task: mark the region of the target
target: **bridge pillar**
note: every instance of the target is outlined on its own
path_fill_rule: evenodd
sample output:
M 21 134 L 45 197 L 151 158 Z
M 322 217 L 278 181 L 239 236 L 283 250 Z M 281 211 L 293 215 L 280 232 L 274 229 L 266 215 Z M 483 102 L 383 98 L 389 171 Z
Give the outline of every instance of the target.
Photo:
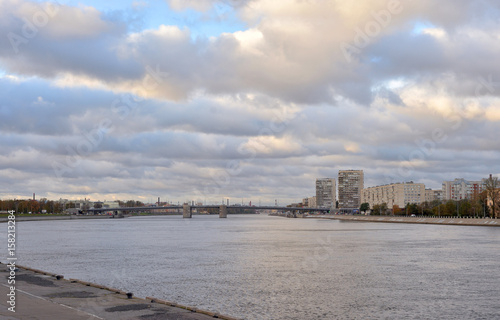
M 219 218 L 227 218 L 227 206 L 225 205 L 221 205 L 219 209 Z
M 191 208 L 188 204 L 184 204 L 183 207 L 183 218 L 190 218 L 192 217 L 192 213 Z

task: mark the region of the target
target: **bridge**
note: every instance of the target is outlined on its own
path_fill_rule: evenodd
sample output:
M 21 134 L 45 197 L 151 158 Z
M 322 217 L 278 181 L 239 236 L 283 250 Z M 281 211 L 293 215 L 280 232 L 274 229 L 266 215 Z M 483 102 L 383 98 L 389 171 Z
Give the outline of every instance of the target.
M 315 208 L 293 207 L 271 206 L 237 206 L 217 205 L 192 205 L 185 204 L 183 205 L 177 205 L 158 207 L 130 207 L 108 208 L 97 208 L 82 210 L 82 212 L 91 213 L 100 213 L 112 211 L 116 214 L 121 213 L 125 213 L 134 211 L 138 211 L 142 212 L 147 211 L 161 210 L 182 209 L 183 218 L 191 218 L 192 216 L 193 209 L 219 209 L 219 218 L 227 218 L 228 210 L 231 209 L 241 209 L 264 210 L 276 210 L 289 212 L 292 216 L 296 216 L 299 212 L 323 212 L 327 213 L 331 210 L 324 208 Z

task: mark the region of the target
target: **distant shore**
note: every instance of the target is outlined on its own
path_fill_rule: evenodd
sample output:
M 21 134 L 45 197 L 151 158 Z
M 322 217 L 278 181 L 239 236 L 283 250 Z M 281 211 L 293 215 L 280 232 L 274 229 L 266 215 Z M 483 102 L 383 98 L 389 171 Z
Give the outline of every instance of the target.
M 59 220 L 67 220 L 90 219 L 109 219 L 118 218 L 118 216 L 104 215 L 91 215 L 87 216 L 83 215 L 69 215 L 71 214 L 65 215 L 42 215 L 34 214 L 29 216 L 25 215 L 21 216 L 16 216 L 16 222 L 21 221 L 36 221 Z M 0 223 L 7 222 L 7 217 L 0 217 Z M 129 216 L 124 216 L 120 218 L 125 218 Z
M 437 217 L 408 217 L 386 216 L 373 216 L 351 215 L 325 215 L 321 216 L 308 216 L 307 218 L 329 219 L 345 221 L 362 222 L 396 223 L 419 224 L 453 225 L 470 226 L 479 226 L 500 227 L 500 219 L 469 218 L 459 218 Z
M 89 219 L 102 219 L 125 218 L 137 216 L 170 216 L 174 215 L 178 216 L 182 216 L 182 213 L 147 213 L 145 214 L 126 214 L 122 216 L 102 215 L 72 215 L 68 214 L 66 215 L 36 214 L 28 215 L 24 214 L 21 216 L 16 215 L 16 222 L 21 221 L 37 221 L 60 220 L 66 220 Z M 8 221 L 7 215 L 3 216 L 0 216 L 0 224 Z M 193 213 L 193 215 L 209 215 L 207 214 Z
M 59 220 L 63 220 L 84 219 L 108 219 L 113 218 L 113 216 L 107 215 L 51 215 L 40 215 L 34 214 L 30 216 L 16 216 L 16 222 L 21 221 L 36 221 Z M 6 217 L 0 217 L 0 223 L 5 222 L 9 219 Z

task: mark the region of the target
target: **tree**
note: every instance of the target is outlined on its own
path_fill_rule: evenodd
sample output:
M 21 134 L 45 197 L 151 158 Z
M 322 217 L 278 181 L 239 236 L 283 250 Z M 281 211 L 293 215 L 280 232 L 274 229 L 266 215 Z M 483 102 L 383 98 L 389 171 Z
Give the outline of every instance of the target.
M 387 214 L 388 207 L 387 203 L 383 202 L 385 203 L 382 203 L 380 207 L 381 213 L 383 215 Z
M 489 178 L 486 181 L 486 191 L 488 199 L 491 209 L 491 214 L 492 218 L 498 218 L 498 211 L 496 207 L 497 207 L 500 201 L 500 188 L 499 190 L 500 185 L 498 179 L 498 177 L 494 177 L 490 174 Z
M 466 199 L 462 199 L 459 204 L 460 212 L 462 216 L 471 216 L 472 214 L 472 206 L 470 202 Z
M 39 213 L 40 211 L 40 206 L 38 201 L 34 200 L 30 200 L 29 202 L 30 212 L 35 213 Z
M 125 204 L 126 207 L 135 207 L 135 201 L 133 200 L 128 200 Z
M 457 209 L 457 207 L 454 200 L 448 200 L 444 206 L 444 209 L 442 215 L 445 216 L 455 216 L 457 212 L 456 207 Z
M 385 203 L 375 205 L 373 206 L 372 213 L 370 214 L 375 215 L 386 215 L 387 213 L 388 208 L 387 203 L 383 202 Z
M 135 203 L 135 207 L 144 207 L 145 206 L 144 203 L 140 202 L 141 201 L 136 201 Z
M 393 213 L 395 215 L 404 215 L 404 210 L 403 210 L 397 205 L 393 205 L 393 209 L 392 207 Z
M 408 215 L 417 215 L 419 214 L 418 205 L 415 203 L 408 203 L 406 206 L 406 210 L 405 210 Z
M 360 211 L 363 212 L 365 212 L 369 210 L 370 209 L 369 207 L 369 203 L 365 203 L 367 202 L 363 203 L 362 203 L 360 207 Z
M 418 210 L 420 214 L 427 215 L 432 215 L 433 213 L 432 208 L 432 204 L 427 201 L 424 201 L 418 206 Z

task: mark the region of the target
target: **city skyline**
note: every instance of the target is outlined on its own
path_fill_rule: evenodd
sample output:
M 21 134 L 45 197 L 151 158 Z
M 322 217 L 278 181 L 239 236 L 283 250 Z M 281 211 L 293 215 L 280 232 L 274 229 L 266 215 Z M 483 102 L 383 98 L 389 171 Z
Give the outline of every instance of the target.
M 495 62 L 500 52 L 498 44 L 500 4 L 494 1 L 441 1 L 438 7 L 431 1 L 358 1 L 355 7 L 347 2 L 311 1 L 282 1 L 278 4 L 261 0 L 235 1 L 117 1 L 53 2 L 17 0 L 0 2 L 0 33 L 4 40 L 0 44 L 0 199 L 29 198 L 33 192 L 45 198 L 112 200 L 136 199 L 144 202 L 155 198 L 217 202 L 225 198 L 273 204 L 276 198 L 282 203 L 291 203 L 313 194 L 317 177 L 337 177 L 337 171 L 353 168 L 365 171 L 365 187 L 415 180 L 431 189 L 441 189 L 442 182 L 460 178 L 475 181 L 500 174 L 500 142 L 497 138 L 500 121 L 500 66 Z
M 353 201 L 360 204 L 366 202 L 371 204 L 379 204 L 383 202 L 392 203 L 397 199 L 393 196 L 387 198 L 383 197 L 394 193 L 394 187 L 399 188 L 397 197 L 401 197 L 396 201 L 404 201 L 404 203 L 413 203 L 430 202 L 434 200 L 446 201 L 450 200 L 457 201 L 469 199 L 485 190 L 486 178 L 482 178 L 481 181 L 472 181 L 461 178 L 455 178 L 451 181 L 442 181 L 441 188 L 434 189 L 422 183 L 411 181 L 404 181 L 372 186 L 364 186 L 364 174 L 362 170 L 339 170 L 338 176 L 348 180 L 338 186 L 336 178 L 316 178 L 314 196 L 302 198 L 302 206 L 314 208 L 329 208 L 335 202 L 339 204 L 338 209 L 354 209 L 353 206 L 346 206 L 339 203 L 339 189 L 347 188 L 343 197 L 349 198 L 348 202 Z M 163 198 L 161 196 L 148 198 L 144 197 L 125 199 L 93 199 L 82 197 L 52 199 L 44 197 L 37 198 L 36 193 L 32 193 L 32 200 L 42 199 L 59 202 L 122 202 L 139 199 L 146 204 L 150 205 L 159 203 L 177 205 L 184 203 L 241 205 L 257 205 L 285 205 L 296 204 L 297 199 L 289 203 L 284 203 L 281 198 L 276 198 L 272 201 L 262 203 L 262 199 L 240 198 L 229 197 L 216 200 L 198 199 L 173 199 L 167 196 Z M 382 191 L 382 200 L 373 201 L 374 193 L 380 198 L 380 190 L 392 190 L 390 191 Z M 420 188 L 419 192 L 413 192 L 414 185 Z M 30 200 L 25 197 L 20 197 L 15 200 Z M 321 194 L 320 201 L 316 202 L 316 197 Z M 329 201 L 327 205 L 322 204 L 324 200 Z M 354 192 L 356 195 L 354 199 L 350 193 Z M 400 207 L 404 207 L 401 202 L 397 202 Z M 5 198 L 0 200 L 14 200 Z M 408 194 L 405 193 L 408 186 Z M 327 194 L 331 193 L 331 199 Z

